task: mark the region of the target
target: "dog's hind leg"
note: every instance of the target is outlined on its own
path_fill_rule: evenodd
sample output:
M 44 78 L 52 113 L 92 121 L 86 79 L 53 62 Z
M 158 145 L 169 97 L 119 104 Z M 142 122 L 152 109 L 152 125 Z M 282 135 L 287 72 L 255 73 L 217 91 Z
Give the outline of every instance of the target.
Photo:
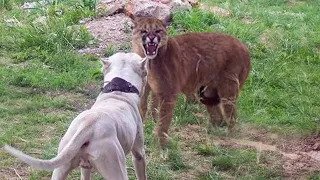
M 81 180 L 90 180 L 91 169 L 85 168 L 81 168 Z
M 132 159 L 135 169 L 136 176 L 138 180 L 145 180 L 147 179 L 146 170 L 145 153 L 143 141 L 143 132 L 142 127 L 139 132 L 138 130 L 137 136 L 135 140 L 135 142 L 132 148 Z
M 97 142 L 95 144 L 90 145 L 95 148 L 92 153 L 93 159 L 89 162 L 92 162 L 94 165 L 99 174 L 105 179 L 109 180 L 128 180 L 127 172 L 126 167 L 126 159 L 125 154 L 119 141 L 117 137 L 111 137 L 106 140 Z
M 73 161 L 72 163 L 72 161 L 68 163 L 55 169 L 54 170 L 52 175 L 51 180 L 66 180 L 67 178 L 67 176 L 70 171 L 78 166 L 77 162 Z M 58 150 L 58 154 L 60 153 L 69 141 L 70 140 L 65 138 L 65 137 L 63 138 L 62 138 L 59 144 Z
M 55 169 L 53 172 L 51 179 L 52 180 L 66 180 L 67 178 L 68 173 L 73 169 L 72 165 L 73 164 L 69 163 L 67 164 Z

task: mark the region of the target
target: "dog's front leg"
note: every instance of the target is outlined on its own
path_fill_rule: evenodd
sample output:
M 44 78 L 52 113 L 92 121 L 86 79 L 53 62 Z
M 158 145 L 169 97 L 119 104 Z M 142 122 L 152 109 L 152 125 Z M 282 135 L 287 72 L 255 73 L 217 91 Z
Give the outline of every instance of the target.
M 143 132 L 142 125 L 141 125 L 138 130 L 134 145 L 133 144 L 132 153 L 132 159 L 135 169 L 136 176 L 138 180 L 145 180 L 147 179 L 146 170 L 145 153 L 143 139 Z

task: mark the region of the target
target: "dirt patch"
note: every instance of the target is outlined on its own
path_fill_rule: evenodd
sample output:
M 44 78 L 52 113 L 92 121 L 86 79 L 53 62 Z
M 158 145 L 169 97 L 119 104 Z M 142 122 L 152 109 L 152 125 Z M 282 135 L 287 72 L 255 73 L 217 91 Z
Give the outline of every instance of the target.
M 111 46 L 116 47 L 122 45 L 122 44 L 130 42 L 131 38 L 131 29 L 132 23 L 129 17 L 128 17 L 124 14 L 116 14 L 112 16 L 102 17 L 89 21 L 88 21 L 84 24 L 88 31 L 94 38 L 98 40 L 98 46 L 96 47 L 92 47 L 79 50 L 80 53 L 91 54 L 93 54 L 99 56 L 103 56 L 104 54 L 104 50 L 106 46 Z
M 245 24 L 253 24 L 254 23 L 253 19 L 247 18 L 242 18 L 241 21 Z
M 0 179 L 11 180 L 19 180 L 28 179 L 29 173 L 32 170 L 28 167 L 26 167 L 19 165 L 15 168 L 4 168 L 0 167 Z
M 206 134 L 206 129 L 198 125 L 188 125 L 181 129 L 175 128 L 173 134 L 174 134 L 179 137 L 180 141 L 179 142 L 183 161 L 186 165 L 191 167 L 193 168 L 186 170 L 188 171 L 177 173 L 175 173 L 174 178 L 183 180 L 196 179 L 196 176 L 203 173 L 210 172 L 211 168 L 211 162 L 207 157 L 199 155 L 194 149 L 195 145 L 200 143 L 204 143 L 207 144 L 208 137 Z
M 72 107 L 74 109 L 78 112 L 81 112 L 91 107 L 95 101 L 95 99 L 88 98 L 88 97 L 83 94 L 79 93 L 73 93 L 67 92 L 57 91 L 55 92 L 47 92 L 47 95 L 54 99 L 57 98 L 55 99 L 67 100 L 68 102 Z
M 286 169 L 286 174 L 298 176 L 305 175 L 309 174 L 310 171 L 320 171 L 320 136 L 308 136 L 310 137 L 305 137 L 299 140 L 294 141 L 290 142 L 284 146 L 282 146 L 282 150 L 291 154 L 293 154 L 296 156 L 292 157 L 287 157 L 287 159 L 284 165 L 285 171 Z
M 241 132 L 239 136 L 235 138 L 218 136 L 211 135 L 207 133 L 206 128 L 202 127 L 199 125 L 188 125 L 181 128 L 177 128 L 173 130 L 172 134 L 176 135 L 180 138 L 182 154 L 185 162 L 196 168 L 184 173 L 189 177 L 193 177 L 201 172 L 206 172 L 210 171 L 210 164 L 204 156 L 198 156 L 194 149 L 193 149 L 195 145 L 200 144 L 211 146 L 218 145 L 227 148 L 247 148 L 256 150 L 258 155 L 264 152 L 273 152 L 281 157 L 278 162 L 272 162 L 277 163 L 281 162 L 283 169 L 283 174 L 284 178 L 303 178 L 313 172 L 320 170 L 320 137 L 310 136 L 311 137 L 297 138 L 281 137 L 278 135 L 271 133 L 266 130 L 247 126 L 241 126 L 239 130 Z M 250 136 L 252 136 L 255 140 L 250 140 Z
M 292 6 L 303 5 L 307 2 L 301 1 L 291 0 L 288 0 L 288 2 L 287 0 L 285 4 L 288 6 Z

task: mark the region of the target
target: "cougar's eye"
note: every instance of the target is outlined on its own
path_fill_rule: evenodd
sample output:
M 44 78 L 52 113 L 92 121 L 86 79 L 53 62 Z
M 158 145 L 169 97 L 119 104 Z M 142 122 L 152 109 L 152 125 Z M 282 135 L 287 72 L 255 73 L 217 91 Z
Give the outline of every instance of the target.
M 141 32 L 140 30 L 141 34 L 146 34 L 148 32 L 145 30 L 141 30 Z
M 157 34 L 162 32 L 162 30 L 157 30 L 155 31 Z

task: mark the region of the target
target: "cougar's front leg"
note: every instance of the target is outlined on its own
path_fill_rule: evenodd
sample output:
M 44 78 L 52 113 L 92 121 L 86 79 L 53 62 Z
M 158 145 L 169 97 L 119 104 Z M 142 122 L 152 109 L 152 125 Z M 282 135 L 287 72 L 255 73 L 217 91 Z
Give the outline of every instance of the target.
M 173 93 L 167 93 L 171 95 L 164 95 L 166 96 L 160 95 L 156 96 L 158 97 L 160 107 L 159 112 L 159 116 L 158 127 L 155 129 L 154 134 L 158 137 L 159 143 L 161 148 L 163 148 L 167 145 L 168 141 L 168 131 L 171 123 L 175 105 L 177 100 L 177 94 Z
M 148 96 L 150 92 L 150 87 L 148 83 L 145 86 L 144 92 L 143 93 L 141 97 L 139 108 L 139 110 L 142 120 L 143 124 L 145 122 L 147 109 L 148 103 Z
M 159 101 L 157 96 L 153 93 L 151 95 L 151 102 L 150 100 L 151 104 L 151 116 L 154 122 L 158 121 L 157 120 L 159 109 Z

